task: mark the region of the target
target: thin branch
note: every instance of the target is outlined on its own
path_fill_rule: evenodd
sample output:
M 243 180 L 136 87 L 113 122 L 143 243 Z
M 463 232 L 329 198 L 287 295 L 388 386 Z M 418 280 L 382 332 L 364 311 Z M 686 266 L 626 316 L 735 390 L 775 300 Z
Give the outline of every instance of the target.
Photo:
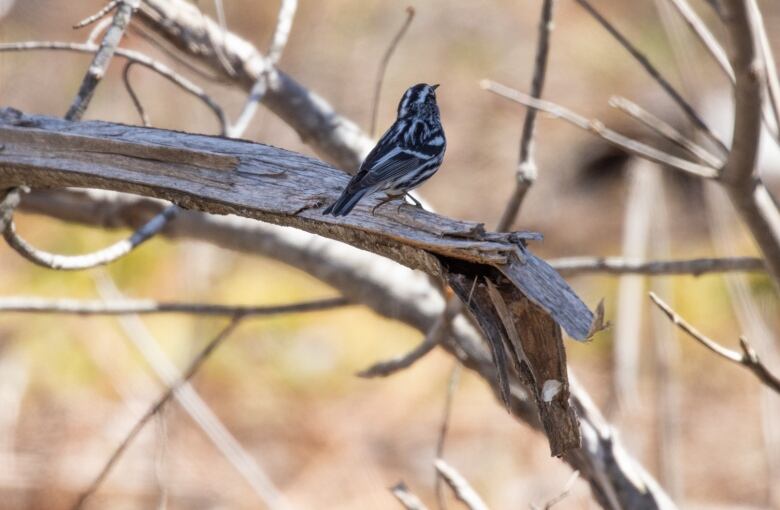
M 764 82 L 764 70 L 756 43 L 757 34 L 760 30 L 757 19 L 751 15 L 748 3 L 741 0 L 721 0 L 728 13 L 724 22 L 731 39 L 732 52 L 731 59 L 736 77 L 733 137 L 728 160 L 721 173 L 721 180 L 742 219 L 749 228 L 765 259 L 776 289 L 780 292 L 780 210 L 774 198 L 764 185 L 756 171 L 760 146 L 762 114 L 763 110 L 762 89 Z
M 498 231 L 508 230 L 514 223 L 526 194 L 536 178 L 538 169 L 533 154 L 533 142 L 535 130 L 537 110 L 533 109 L 528 109 L 525 116 L 520 143 L 519 156 L 519 161 L 516 173 L 516 187 L 505 208 L 497 227 Z M 555 0 L 544 0 L 542 7 L 538 31 L 535 61 L 531 85 L 531 96 L 537 99 L 541 97 L 545 81 L 550 42 L 550 36 L 554 26 L 553 15 Z
M 449 430 L 449 425 L 452 412 L 452 406 L 454 399 L 455 392 L 459 383 L 462 370 L 462 365 L 457 359 L 452 369 L 448 381 L 444 406 L 437 439 L 436 450 L 436 458 L 440 459 L 443 458 L 447 435 Z M 437 471 L 435 478 L 435 492 L 439 508 L 439 510 L 447 510 L 446 500 L 442 483 L 442 478 Z
M 574 484 L 579 477 L 580 473 L 575 470 L 569 478 L 560 493 L 555 496 L 547 501 L 541 506 L 541 509 L 546 510 L 550 510 L 554 506 L 564 500 L 569 495 Z M 531 505 L 532 510 L 536 510 L 540 508 L 535 505 Z
M 640 51 L 599 12 L 592 6 L 588 0 L 574 0 L 579 4 L 611 35 L 615 38 L 663 89 L 683 111 L 693 124 L 697 128 L 726 155 L 729 150 L 725 145 L 711 130 L 695 110 L 648 59 L 644 54 Z
M 733 363 L 743 366 L 750 371 L 764 384 L 780 394 L 780 378 L 769 371 L 760 360 L 757 354 L 744 337 L 740 337 L 740 346 L 742 350 L 742 354 L 726 348 L 704 335 L 670 308 L 667 304 L 651 291 L 650 297 L 653 301 L 669 318 L 672 322 L 694 339 L 719 356 Z
M 131 85 L 129 78 L 129 72 L 131 67 L 138 62 L 133 61 L 129 61 L 124 65 L 122 76 L 123 82 L 127 91 L 130 96 L 135 108 L 139 115 L 144 126 L 148 128 L 151 124 L 150 120 L 139 98 Z
M 780 141 L 780 81 L 776 64 L 767 32 L 759 6 L 755 0 L 748 0 L 747 4 L 750 10 L 764 66 L 765 76 L 765 83 L 769 108 L 773 116 L 774 126 L 769 126 L 770 128 L 774 127 L 774 136 Z M 765 123 L 769 124 L 768 119 Z
M 406 8 L 407 17 L 393 38 L 380 61 L 376 76 L 373 100 L 372 101 L 372 106 L 370 128 L 370 136 L 375 138 L 377 118 L 382 86 L 384 81 L 386 71 L 388 64 L 398 45 L 410 26 L 415 15 L 415 10 L 411 5 Z
M 364 378 L 386 377 L 409 367 L 428 353 L 435 347 L 441 343 L 451 331 L 451 322 L 463 309 L 459 298 L 448 299 L 445 309 L 427 333 L 423 341 L 411 351 L 399 357 L 377 363 L 361 371 L 357 375 Z
M 125 31 L 134 10 L 138 7 L 140 0 L 120 0 L 111 24 L 94 56 L 80 87 L 77 95 L 64 117 L 68 120 L 80 120 L 88 105 L 98 84 L 103 77 Z
M 222 0 L 213 0 L 214 5 L 220 29 L 219 33 L 220 39 L 219 43 L 216 45 L 212 38 L 213 34 L 209 34 L 211 45 L 221 64 L 227 73 L 231 76 L 235 76 L 236 72 L 232 64 L 225 54 L 224 48 L 227 37 L 228 31 L 224 7 Z M 202 13 L 201 11 L 201 16 L 206 16 Z
M 79 29 L 89 25 L 104 17 L 116 7 L 122 0 L 111 0 L 107 5 L 102 8 L 96 13 L 90 16 L 85 18 L 76 24 L 71 28 L 75 29 Z
M 704 274 L 740 271 L 766 271 L 763 259 L 754 257 L 714 258 L 707 258 L 672 260 L 646 261 L 625 259 L 620 257 L 569 257 L 549 260 L 550 265 L 561 274 L 566 276 L 585 273 L 626 274 L 665 275 L 686 275 L 699 276 Z
M 696 35 L 726 75 L 731 83 L 735 83 L 735 75 L 727 56 L 726 52 L 703 21 L 691 7 L 687 0 L 666 0 L 671 3 L 685 22 Z
M 672 126 L 635 103 L 623 97 L 615 96 L 609 100 L 610 106 L 614 107 L 632 117 L 673 143 L 681 147 L 697 158 L 701 162 L 710 167 L 715 168 L 721 168 L 725 162 L 708 151 L 685 136 Z
M 417 496 L 411 492 L 404 482 L 401 481 L 390 489 L 392 493 L 403 507 L 407 510 L 427 510 L 427 508 Z
M 276 26 L 265 62 L 265 68 L 260 74 L 251 89 L 244 106 L 236 122 L 229 129 L 228 136 L 235 138 L 240 138 L 246 130 L 255 114 L 259 105 L 268 89 L 269 80 L 273 79 L 276 72 L 276 66 L 286 45 L 297 8 L 297 0 L 282 0 Z
M 132 50 L 117 48 L 115 54 L 121 57 L 139 64 L 152 70 L 183 90 L 201 100 L 207 107 L 213 111 L 218 120 L 220 127 L 220 134 L 224 135 L 226 130 L 226 117 L 220 106 L 207 94 L 199 87 L 163 64 L 142 53 Z M 58 51 L 70 51 L 82 53 L 95 53 L 99 48 L 93 45 L 76 43 L 39 41 L 30 41 L 28 42 L 6 43 L 0 44 L 0 52 L 45 50 Z
M 2 233 L 8 245 L 23 257 L 34 264 L 51 269 L 62 270 L 81 270 L 111 263 L 126 255 L 163 229 L 168 222 L 175 217 L 179 210 L 178 206 L 171 205 L 135 232 L 128 238 L 121 240 L 101 250 L 86 255 L 63 255 L 46 252 L 35 248 L 17 234 L 13 220 L 8 221 Z
M 482 88 L 512 101 L 528 107 L 543 111 L 555 117 L 566 121 L 584 130 L 595 134 L 610 143 L 632 154 L 676 169 L 699 177 L 711 179 L 715 178 L 719 175 L 715 169 L 680 158 L 623 135 L 605 127 L 600 121 L 588 119 L 564 107 L 548 101 L 537 99 L 511 88 L 489 80 L 483 80 L 481 84 Z
M 79 497 L 73 508 L 77 510 L 82 508 L 90 496 L 96 492 L 117 461 L 150 419 L 173 397 L 175 392 L 186 382 L 191 379 L 210 355 L 224 340 L 228 338 L 238 325 L 243 317 L 239 314 L 234 316 L 231 320 L 199 353 L 192 361 L 187 369 L 180 378 L 161 395 L 158 399 L 136 423 L 111 455 L 102 469 L 90 485 Z
M 468 482 L 455 468 L 451 466 L 442 459 L 437 459 L 435 462 L 436 469 L 453 491 L 457 499 L 461 501 L 469 510 L 488 510 L 488 507 Z
M 0 297 L 0 312 L 31 313 L 37 314 L 44 313 L 89 316 L 100 315 L 104 316 L 138 314 L 193 314 L 201 316 L 230 316 L 241 315 L 247 317 L 259 317 L 283 314 L 322 311 L 349 306 L 353 303 L 342 297 L 329 298 L 282 305 L 250 306 L 199 303 L 161 302 L 144 299 L 127 299 L 108 301 L 101 300 L 53 299 L 30 297 Z

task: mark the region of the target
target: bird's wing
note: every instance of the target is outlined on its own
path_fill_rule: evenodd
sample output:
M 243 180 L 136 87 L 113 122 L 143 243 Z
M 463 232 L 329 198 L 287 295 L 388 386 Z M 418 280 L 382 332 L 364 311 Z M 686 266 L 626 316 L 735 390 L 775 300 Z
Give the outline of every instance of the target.
M 412 171 L 431 159 L 431 155 L 404 147 L 396 146 L 383 153 L 378 154 L 376 158 L 372 161 L 367 158 L 363 165 L 361 172 L 366 171 L 359 182 L 359 186 L 362 188 L 372 187 L 383 182 L 391 181 L 400 176 Z

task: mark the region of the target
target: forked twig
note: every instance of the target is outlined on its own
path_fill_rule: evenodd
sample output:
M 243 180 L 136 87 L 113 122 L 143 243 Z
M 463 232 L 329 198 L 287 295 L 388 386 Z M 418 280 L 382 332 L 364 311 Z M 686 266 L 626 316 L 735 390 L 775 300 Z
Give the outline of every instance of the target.
M 740 337 L 741 354 L 726 348 L 704 335 L 680 316 L 655 294 L 651 292 L 650 297 L 653 301 L 669 318 L 672 322 L 694 339 L 714 353 L 727 360 L 747 368 L 764 384 L 780 394 L 780 378 L 770 372 L 760 360 L 757 354 L 744 337 Z
M 85 75 L 77 95 L 64 117 L 68 120 L 80 120 L 88 105 L 98 84 L 105 74 L 112 58 L 130 21 L 133 11 L 138 7 L 140 0 L 119 0 L 111 25 L 108 29 Z
M 236 121 L 228 130 L 228 136 L 235 138 L 241 137 L 248 127 L 257 110 L 258 106 L 268 89 L 269 81 L 274 78 L 275 69 L 287 42 L 297 7 L 297 0 L 282 0 L 276 26 L 264 65 L 265 67 L 256 80 Z
M 497 231 L 504 231 L 509 229 L 516 219 L 526 194 L 536 178 L 538 169 L 533 154 L 533 143 L 535 130 L 537 110 L 528 108 L 524 119 L 520 143 L 519 156 L 519 161 L 516 173 L 516 187 L 505 208 L 497 226 Z M 535 61 L 531 85 L 531 96 L 535 98 L 541 98 L 545 80 L 550 42 L 550 37 L 553 27 L 553 12 L 556 0 L 544 0 L 542 7 L 538 31 Z
M 610 106 L 614 107 L 632 117 L 656 132 L 663 137 L 684 149 L 694 156 L 702 163 L 713 168 L 721 168 L 725 162 L 708 151 L 685 136 L 672 126 L 635 103 L 623 97 L 615 96 L 609 100 Z
M 235 329 L 243 317 L 239 314 L 233 317 L 227 326 L 222 329 L 199 353 L 192 361 L 179 380 L 169 387 L 136 423 L 113 452 L 100 472 L 89 486 L 79 497 L 72 509 L 76 510 L 81 509 L 91 495 L 95 493 L 120 457 L 150 419 L 170 400 L 181 385 L 191 379 L 210 355 Z
M 560 105 L 547 101 L 535 98 L 511 88 L 489 80 L 484 80 L 480 83 L 483 88 L 500 96 L 528 107 L 543 111 L 568 122 L 582 129 L 593 133 L 610 143 L 628 152 L 638 156 L 682 171 L 702 178 L 713 179 L 719 177 L 716 169 L 680 158 L 621 134 L 604 126 L 600 121 L 588 119 Z
M 370 126 L 370 135 L 373 139 L 376 133 L 376 124 L 382 86 L 388 64 L 398 45 L 410 26 L 415 15 L 415 10 L 411 5 L 406 8 L 407 17 L 402 25 L 391 41 L 382 58 L 380 61 L 375 82 L 374 94 L 372 102 L 372 109 Z
M 588 0 L 574 0 L 579 4 L 614 38 L 615 38 L 662 88 L 682 110 L 694 125 L 698 129 L 725 154 L 729 152 L 725 145 L 712 131 L 696 111 L 649 60 L 646 55 L 641 52 L 598 11 L 591 4 Z

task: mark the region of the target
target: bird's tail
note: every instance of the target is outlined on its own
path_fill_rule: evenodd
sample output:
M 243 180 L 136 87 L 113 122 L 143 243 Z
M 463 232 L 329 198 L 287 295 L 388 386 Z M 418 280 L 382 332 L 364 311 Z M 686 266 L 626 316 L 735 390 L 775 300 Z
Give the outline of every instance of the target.
M 323 211 L 323 215 L 331 214 L 334 216 L 346 216 L 370 190 L 369 188 L 362 188 L 351 193 L 347 188 L 336 201 Z

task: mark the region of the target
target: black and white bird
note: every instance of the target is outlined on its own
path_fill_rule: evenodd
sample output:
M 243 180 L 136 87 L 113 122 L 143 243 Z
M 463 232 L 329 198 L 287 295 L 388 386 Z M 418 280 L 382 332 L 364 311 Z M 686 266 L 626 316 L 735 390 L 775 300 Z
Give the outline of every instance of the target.
M 382 137 L 363 162 L 357 174 L 354 175 L 338 199 L 322 212 L 327 215 L 346 216 L 363 197 L 374 192 L 383 191 L 388 197 L 373 208 L 372 213 L 381 205 L 391 200 L 402 196 L 428 179 L 437 171 L 442 162 L 446 146 L 446 141 L 436 100 L 435 91 L 439 85 L 417 84 L 407 90 L 399 103 L 396 121 Z

